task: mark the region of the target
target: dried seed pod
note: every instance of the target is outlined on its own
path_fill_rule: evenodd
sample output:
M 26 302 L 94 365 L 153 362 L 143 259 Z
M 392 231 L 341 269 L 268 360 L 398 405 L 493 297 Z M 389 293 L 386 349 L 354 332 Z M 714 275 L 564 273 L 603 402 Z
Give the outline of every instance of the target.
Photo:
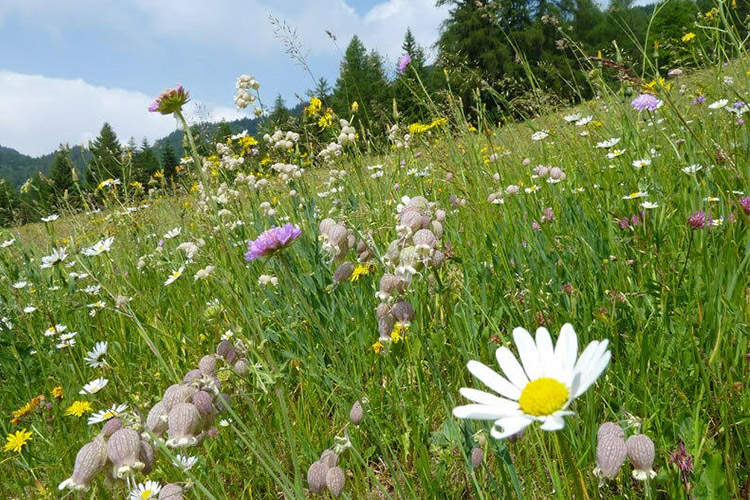
M 406 204 L 407 207 L 413 207 L 417 208 L 421 213 L 427 210 L 429 206 L 429 202 L 425 197 L 421 196 L 415 196 L 409 200 Z
M 122 428 L 112 434 L 107 443 L 107 454 L 109 459 L 113 465 L 113 476 L 118 479 L 122 478 L 131 473 L 141 470 L 145 465 L 140 459 L 141 441 L 139 433 L 131 429 Z
M 355 425 L 359 425 L 364 415 L 364 411 L 362 405 L 358 399 L 352 406 L 349 413 L 349 418 L 351 422 Z
M 226 354 L 232 349 L 234 348 L 230 340 L 226 339 L 219 342 L 216 349 L 216 354 L 221 357 L 226 358 Z
M 392 315 L 388 315 L 381 318 L 378 322 L 378 326 L 379 334 L 381 339 L 389 339 L 395 325 L 395 320 Z
M 414 319 L 415 315 L 415 311 L 412 305 L 408 301 L 401 300 L 396 303 L 391 310 L 391 315 L 398 321 L 402 323 L 408 324 Z
M 327 468 L 331 468 L 337 466 L 339 457 L 337 453 L 336 453 L 331 449 L 325 449 L 321 455 L 319 461 L 326 465 Z
M 226 354 L 224 358 L 227 364 L 232 365 L 234 365 L 237 360 L 239 356 L 238 352 L 235 348 L 231 348 Z
M 236 373 L 241 376 L 245 376 L 249 372 L 250 366 L 249 361 L 245 358 L 241 358 L 235 362 L 233 368 Z
M 144 467 L 142 471 L 143 475 L 148 475 L 153 469 L 155 458 L 154 450 L 148 442 L 141 440 L 141 448 L 139 456 L 140 460 L 144 463 Z
M 348 232 L 346 228 L 343 224 L 337 224 L 330 228 L 328 232 L 329 241 L 333 246 L 338 248 L 340 253 L 345 253 L 348 249 Z
M 417 209 L 413 208 L 405 208 L 400 214 L 400 225 L 404 226 L 409 228 L 412 233 L 413 233 L 421 229 L 422 225 L 422 215 Z
M 307 474 L 307 480 L 309 488 L 312 493 L 321 493 L 326 486 L 326 474 L 329 468 L 320 461 L 315 461 L 309 468 Z
M 610 479 L 616 477 L 627 456 L 628 449 L 624 440 L 615 434 L 605 434 L 602 438 L 598 440 L 596 452 L 597 473 L 603 477 Z
M 161 490 L 158 497 L 159 500 L 183 500 L 183 488 L 179 485 L 174 483 L 170 483 L 163 486 Z
M 189 384 L 195 381 L 200 379 L 202 377 L 202 373 L 200 369 L 193 369 L 186 373 L 182 381 L 182 384 Z
M 346 478 L 343 470 L 339 467 L 333 467 L 328 470 L 326 474 L 326 485 L 330 493 L 336 498 L 340 496 L 343 490 L 345 483 Z
M 473 468 L 477 468 L 482 465 L 483 459 L 483 451 L 481 447 L 474 447 L 471 452 L 471 463 Z
M 379 319 L 389 314 L 391 309 L 389 304 L 385 302 L 379 303 L 376 309 L 376 317 Z
M 656 475 L 652 468 L 653 463 L 655 456 L 655 447 L 653 441 L 647 436 L 643 434 L 638 434 L 629 437 L 627 441 L 627 455 L 633 466 L 633 477 L 639 480 L 645 480 Z
M 195 393 L 198 392 L 198 388 L 177 384 L 173 384 L 165 392 L 162 401 L 164 408 L 169 413 L 174 406 L 176 403 L 184 403 L 190 400 Z
M 339 265 L 335 271 L 333 276 L 333 280 L 337 283 L 340 283 L 350 278 L 354 270 L 354 265 L 351 261 L 346 261 Z
M 347 247 L 350 248 L 354 248 L 356 244 L 356 237 L 352 234 L 350 233 L 347 238 Z
M 434 269 L 439 269 L 442 267 L 444 260 L 445 256 L 443 252 L 438 250 L 436 250 L 433 254 L 432 256 L 431 265 Z
M 195 435 L 201 423 L 201 416 L 194 404 L 181 402 L 175 404 L 169 413 L 168 420 L 168 428 L 167 432 L 169 438 L 166 443 L 166 446 L 180 448 L 194 446 L 197 442 Z
M 146 421 L 146 430 L 157 436 L 161 436 L 167 429 L 167 420 L 168 412 L 164 403 L 160 401 L 155 404 L 148 413 Z
M 434 235 L 438 240 L 442 239 L 443 233 L 444 232 L 442 223 L 436 220 L 432 221 L 430 225 L 430 229 Z
M 118 416 L 107 421 L 102 428 L 100 435 L 104 438 L 109 438 L 113 433 L 122 428 L 122 419 Z
M 436 220 L 437 221 L 441 223 L 444 223 L 446 219 L 446 212 L 443 210 L 437 210 L 435 214 Z
M 624 432 L 622 428 L 617 424 L 613 422 L 606 422 L 601 424 L 597 432 L 597 439 L 600 440 L 605 436 L 612 435 L 624 439 Z
M 427 248 L 431 249 L 435 247 L 437 243 L 437 239 L 433 233 L 428 229 L 419 229 L 413 236 L 413 240 L 414 244 L 418 246 L 423 248 Z
M 214 375 L 216 371 L 216 357 L 212 355 L 203 356 L 199 362 L 199 368 L 200 372 L 204 375 Z
M 100 435 L 91 442 L 83 446 L 77 453 L 73 473 L 71 477 L 59 484 L 59 490 L 68 489 L 76 491 L 87 491 L 90 487 L 90 483 L 95 477 L 104 467 L 107 461 L 107 445 L 102 436 Z

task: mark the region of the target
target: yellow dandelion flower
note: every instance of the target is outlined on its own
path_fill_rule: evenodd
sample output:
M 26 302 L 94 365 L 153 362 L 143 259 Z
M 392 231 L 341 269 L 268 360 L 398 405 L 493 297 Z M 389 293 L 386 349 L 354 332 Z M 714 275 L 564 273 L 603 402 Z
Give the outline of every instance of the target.
M 361 276 L 366 275 L 375 267 L 370 264 L 357 264 L 357 265 L 352 273 L 351 277 L 349 278 L 351 282 L 358 281 Z
M 354 113 L 358 112 L 359 109 L 359 105 L 357 101 L 354 101 L 351 105 L 351 112 Z
M 305 113 L 311 116 L 317 116 L 322 109 L 322 102 L 319 98 L 313 97 L 310 101 L 308 105 L 305 109 Z
M 690 32 L 688 33 L 687 33 L 681 38 L 682 42 L 686 43 L 694 39 L 696 36 L 694 33 Z
M 65 414 L 67 416 L 71 416 L 80 417 L 84 415 L 84 413 L 91 412 L 93 409 L 91 403 L 87 401 L 75 401 L 66 409 Z
M 382 351 L 384 347 L 382 343 L 379 340 L 372 345 L 372 348 L 375 353 L 376 354 L 380 354 Z
M 406 330 L 408 329 L 408 325 L 404 324 L 400 322 L 396 322 L 390 336 L 393 342 L 396 343 L 406 338 Z
M 54 399 L 61 400 L 64 398 L 64 392 L 62 386 L 57 386 L 53 388 L 51 393 Z
M 164 170 L 165 169 L 161 169 L 154 173 L 153 176 L 156 179 L 162 179 L 165 177 Z
M 7 441 L 4 447 L 4 451 L 9 452 L 13 452 L 20 453 L 22 449 L 31 438 L 32 432 L 26 430 L 26 429 L 22 429 L 14 433 L 9 434 L 6 438 Z

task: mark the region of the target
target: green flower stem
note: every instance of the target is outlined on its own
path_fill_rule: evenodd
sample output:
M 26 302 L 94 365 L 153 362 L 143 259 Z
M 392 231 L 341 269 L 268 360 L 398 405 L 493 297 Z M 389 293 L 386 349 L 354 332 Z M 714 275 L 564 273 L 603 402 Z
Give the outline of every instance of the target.
M 562 435 L 562 432 L 557 432 L 555 433 L 561 456 L 562 462 L 566 471 L 566 476 L 573 478 L 573 483 L 576 500 L 589 500 L 586 490 L 583 478 L 578 467 L 568 441 L 568 438 Z

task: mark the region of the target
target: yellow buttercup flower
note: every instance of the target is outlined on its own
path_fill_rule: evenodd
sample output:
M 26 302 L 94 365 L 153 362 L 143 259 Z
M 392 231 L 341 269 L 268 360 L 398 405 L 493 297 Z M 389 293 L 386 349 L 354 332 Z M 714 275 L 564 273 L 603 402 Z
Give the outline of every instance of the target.
M 53 388 L 51 393 L 54 399 L 61 400 L 64 398 L 64 394 L 62 386 L 57 386 Z
M 22 449 L 31 438 L 32 432 L 26 430 L 26 429 L 22 429 L 14 433 L 9 434 L 6 438 L 7 441 L 4 447 L 4 451 L 9 452 L 13 452 L 20 453 Z

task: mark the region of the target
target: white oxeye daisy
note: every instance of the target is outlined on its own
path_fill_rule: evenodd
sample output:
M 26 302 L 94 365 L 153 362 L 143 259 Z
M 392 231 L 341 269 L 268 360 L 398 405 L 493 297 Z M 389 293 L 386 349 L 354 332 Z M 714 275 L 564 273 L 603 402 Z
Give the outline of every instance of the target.
M 659 207 L 658 203 L 647 201 L 646 201 L 641 204 L 641 206 L 642 208 L 647 209 L 654 209 Z
M 172 462 L 174 466 L 180 468 L 184 470 L 189 470 L 197 463 L 198 459 L 197 457 L 187 456 L 181 454 L 177 454 Z
M 85 385 L 81 391 L 79 391 L 79 394 L 84 395 L 90 394 L 94 394 L 98 392 L 105 387 L 108 383 L 108 379 L 104 378 L 99 378 L 92 381 Z
M 178 279 L 182 274 L 184 270 L 184 266 L 181 266 L 180 268 L 172 272 L 165 282 L 164 283 L 165 287 L 169 285 Z
M 102 359 L 106 356 L 108 348 L 108 343 L 105 341 L 101 341 L 96 343 L 94 347 L 91 351 L 88 351 L 84 359 L 85 363 L 89 366 L 93 368 L 99 368 L 105 365 L 107 363 Z
M 689 175 L 694 174 L 703 169 L 703 166 L 699 164 L 692 164 L 694 165 L 687 166 L 681 169 L 682 171 L 683 172 Z
M 107 410 L 101 410 L 96 412 L 89 417 L 87 424 L 92 425 L 110 420 L 110 419 L 121 416 L 127 409 L 127 405 L 125 404 L 117 405 L 113 404 L 111 408 Z
M 143 500 L 156 499 L 158 495 L 161 490 L 161 485 L 157 482 L 149 480 L 144 483 L 139 483 L 130 493 L 129 500 Z
M 632 166 L 639 169 L 645 167 L 649 166 L 651 164 L 651 160 L 649 159 L 638 159 L 640 160 L 635 160 L 632 162 Z
M 171 239 L 176 237 L 180 235 L 181 233 L 181 229 L 180 227 L 176 227 L 166 233 L 163 237 L 165 239 Z
M 522 430 L 535 421 L 542 422 L 541 430 L 554 431 L 564 428 L 564 417 L 575 413 L 567 409 L 572 401 L 586 391 L 597 379 L 608 365 L 611 354 L 607 349 L 608 341 L 593 341 L 587 346 L 579 358 L 577 336 L 571 324 L 565 324 L 562 328 L 555 348 L 547 328 L 538 328 L 535 341 L 528 331 L 520 327 L 514 329 L 513 334 L 521 362 L 505 347 L 497 348 L 496 357 L 505 377 L 499 374 L 480 362 L 472 360 L 467 365 L 470 372 L 488 387 L 500 396 L 471 388 L 461 388 L 460 393 L 474 403 L 454 408 L 453 413 L 457 418 L 495 421 L 490 434 L 497 439 L 503 439 Z
M 539 141 L 543 140 L 549 136 L 549 132 L 545 130 L 541 130 L 532 134 L 531 139 L 534 141 Z
M 634 192 L 629 194 L 622 197 L 623 200 L 629 200 L 636 199 L 647 196 L 648 193 L 644 191 L 645 192 Z
M 96 256 L 111 250 L 112 245 L 114 241 L 114 237 L 110 237 L 104 240 L 101 240 L 91 247 L 83 250 L 82 253 L 87 256 Z

